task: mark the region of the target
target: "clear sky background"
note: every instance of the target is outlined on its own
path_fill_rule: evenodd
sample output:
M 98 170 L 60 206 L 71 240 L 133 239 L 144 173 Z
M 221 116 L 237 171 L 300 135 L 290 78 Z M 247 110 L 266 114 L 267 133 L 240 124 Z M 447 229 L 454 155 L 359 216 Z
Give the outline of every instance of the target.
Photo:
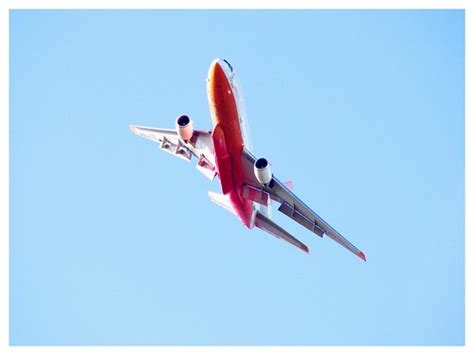
M 10 339 L 12 345 L 215 345 L 464 345 L 464 11 L 11 11 L 10 16 Z M 258 230 L 247 231 L 235 217 L 207 200 L 207 190 L 219 191 L 218 181 L 210 182 L 190 164 L 160 151 L 157 145 L 131 134 L 128 123 L 171 128 L 178 114 L 189 113 L 197 129 L 211 128 L 205 83 L 209 63 L 216 57 L 226 58 L 236 69 L 243 87 L 255 155 L 267 157 L 280 180 L 293 180 L 295 193 L 368 256 L 366 264 L 328 238 L 320 239 L 275 210 L 274 219 L 310 247 L 309 255 Z

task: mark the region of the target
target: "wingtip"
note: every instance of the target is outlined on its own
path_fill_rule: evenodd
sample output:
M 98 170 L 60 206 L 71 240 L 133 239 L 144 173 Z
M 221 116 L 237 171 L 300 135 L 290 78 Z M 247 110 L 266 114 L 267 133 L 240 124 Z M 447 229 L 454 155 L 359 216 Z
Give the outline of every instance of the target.
M 131 132 L 135 134 L 135 128 L 136 130 L 135 126 L 131 125 L 129 125 L 129 128 Z
M 365 261 L 363 262 L 366 262 L 366 258 L 364 253 L 363 252 L 359 252 L 358 256 L 363 260 Z
M 305 253 L 309 254 L 309 250 L 307 246 L 303 244 L 301 248 Z

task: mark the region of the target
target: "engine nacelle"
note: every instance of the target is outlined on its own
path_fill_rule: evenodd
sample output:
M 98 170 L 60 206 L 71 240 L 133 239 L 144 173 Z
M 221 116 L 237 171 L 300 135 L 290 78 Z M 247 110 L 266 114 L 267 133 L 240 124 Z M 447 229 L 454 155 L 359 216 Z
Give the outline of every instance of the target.
M 254 173 L 257 179 L 260 183 L 265 185 L 269 183 L 272 179 L 272 174 L 269 162 L 264 158 L 260 158 L 255 162 L 254 167 Z
M 193 124 L 191 119 L 186 115 L 180 115 L 176 120 L 176 128 L 178 135 L 181 139 L 182 140 L 186 142 L 190 140 L 193 135 Z

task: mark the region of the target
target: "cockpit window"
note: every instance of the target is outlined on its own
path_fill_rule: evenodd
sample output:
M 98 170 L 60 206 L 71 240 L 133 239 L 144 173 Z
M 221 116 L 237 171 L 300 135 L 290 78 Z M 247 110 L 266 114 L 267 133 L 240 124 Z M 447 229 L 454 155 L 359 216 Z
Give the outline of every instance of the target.
M 233 68 L 229 62 L 225 59 L 222 60 L 230 67 L 231 72 L 233 72 Z

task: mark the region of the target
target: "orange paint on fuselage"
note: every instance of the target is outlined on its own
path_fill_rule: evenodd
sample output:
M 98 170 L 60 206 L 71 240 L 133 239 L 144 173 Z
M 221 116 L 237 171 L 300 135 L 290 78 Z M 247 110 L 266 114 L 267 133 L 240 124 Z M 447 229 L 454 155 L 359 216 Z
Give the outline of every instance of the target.
M 240 193 L 244 181 L 241 166 L 241 158 L 244 145 L 239 120 L 237 105 L 230 84 L 224 71 L 218 62 L 213 62 L 209 71 L 208 84 L 210 108 L 213 126 L 219 125 L 223 132 L 227 149 L 227 153 L 230 157 L 231 162 L 230 166 L 233 186 L 233 188 L 228 194 L 233 208 L 237 215 L 244 225 L 250 228 L 253 211 L 253 203 L 249 200 L 243 199 Z

